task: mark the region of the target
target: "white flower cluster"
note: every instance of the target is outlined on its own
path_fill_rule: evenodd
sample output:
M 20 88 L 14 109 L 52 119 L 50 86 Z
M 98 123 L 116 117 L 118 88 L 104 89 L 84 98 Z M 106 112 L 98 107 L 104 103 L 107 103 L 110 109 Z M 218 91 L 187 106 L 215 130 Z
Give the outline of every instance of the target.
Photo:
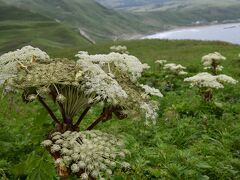
M 21 49 L 19 49 L 15 51 L 6 53 L 1 56 L 0 57 L 0 82 L 4 82 L 7 79 L 16 75 L 18 66 L 22 68 L 24 68 L 24 67 L 23 63 L 27 62 L 42 61 L 49 61 L 50 59 L 46 52 L 41 51 L 39 48 L 35 48 L 31 46 L 26 46 Z
M 155 63 L 161 65 L 161 66 L 167 63 L 167 60 L 156 60 Z
M 43 141 L 42 144 L 45 147 L 53 154 L 59 157 L 54 163 L 58 166 L 63 166 L 67 168 L 72 174 L 75 174 L 85 180 L 94 178 L 95 179 L 102 178 L 106 175 L 111 175 L 113 170 L 118 167 L 127 169 L 130 168 L 129 163 L 120 160 L 124 158 L 129 154 L 129 151 L 124 148 L 123 142 L 111 135 L 100 131 L 94 130 L 96 131 L 91 131 L 75 132 L 67 131 L 64 133 L 56 132 L 51 135 L 51 139 Z
M 225 75 L 217 75 L 215 76 L 210 74 L 206 72 L 202 72 L 204 73 L 200 73 L 192 77 L 186 78 L 183 80 L 187 82 L 191 82 L 192 87 L 193 86 L 196 86 L 200 88 L 212 88 L 217 89 L 224 88 L 223 84 L 221 83 L 226 83 L 235 84 L 239 81 L 234 80 L 232 77 Z
M 149 66 L 140 62 L 136 57 L 124 54 L 115 53 L 111 53 L 106 55 L 90 55 L 86 52 L 79 52 L 77 56 L 79 59 L 77 63 L 83 66 L 83 68 L 90 72 L 84 79 L 89 79 L 89 88 L 91 90 L 92 84 L 96 84 L 97 90 L 98 88 L 102 94 L 106 92 L 111 93 L 110 97 L 114 96 L 115 101 L 109 101 L 115 103 L 124 109 L 124 113 L 132 117 L 136 117 L 142 114 L 146 119 L 146 121 L 150 120 L 150 119 L 154 121 L 157 117 L 157 113 L 158 108 L 148 95 L 163 97 L 159 90 L 150 87 L 145 85 L 140 85 L 141 90 L 137 81 L 145 69 L 149 68 Z M 101 85 L 101 80 L 99 78 L 107 76 L 112 80 L 110 81 L 116 80 L 117 83 L 115 88 L 109 87 L 106 85 Z M 117 88 L 119 84 L 122 89 Z M 126 92 L 127 96 L 125 95 L 124 91 Z M 106 75 L 103 75 L 105 71 Z M 91 83 L 95 81 L 97 83 Z M 100 90 L 104 88 L 105 90 Z M 100 87 L 97 86 L 100 85 Z
M 144 89 L 146 94 L 148 94 L 154 96 L 163 97 L 162 93 L 157 89 L 150 87 L 151 86 L 141 84 L 140 87 Z
M 134 56 L 125 54 L 115 53 L 106 54 L 90 55 L 86 52 L 81 51 L 75 56 L 79 58 L 78 62 L 83 61 L 90 61 L 96 64 L 99 64 L 103 69 L 107 69 L 109 74 L 110 73 L 116 75 L 117 73 L 124 74 L 129 76 L 131 81 L 136 82 L 138 78 L 140 78 L 144 70 L 149 68 L 150 67 L 146 64 L 142 64 L 139 59 Z
M 116 46 L 111 46 L 110 49 L 112 52 L 116 52 L 124 54 L 129 54 L 129 53 L 126 46 L 123 46 L 120 45 Z
M 179 75 L 184 75 L 189 74 L 183 70 L 185 70 L 187 68 L 179 64 L 178 65 L 173 63 L 168 63 L 170 64 L 165 64 L 163 68 L 164 69 L 169 71 L 174 74 Z
M 85 94 L 87 95 L 96 94 L 96 97 L 91 101 L 107 101 L 107 102 L 115 105 L 115 104 L 119 103 L 120 100 L 125 99 L 128 97 L 127 93 L 125 92 L 115 79 L 112 78 L 111 75 L 106 74 L 101 68 L 101 67 L 89 61 L 78 61 L 78 63 L 81 67 L 83 71 L 84 75 L 83 76 L 83 80 L 81 83 L 81 87 Z
M 221 71 L 223 70 L 223 66 L 220 65 L 221 62 L 227 59 L 225 58 L 227 57 L 222 56 L 219 52 L 213 52 L 215 53 L 211 53 L 202 57 L 202 62 L 204 67 L 205 66 L 204 70 L 205 69 L 212 69 L 213 67 L 216 68 L 217 71 Z

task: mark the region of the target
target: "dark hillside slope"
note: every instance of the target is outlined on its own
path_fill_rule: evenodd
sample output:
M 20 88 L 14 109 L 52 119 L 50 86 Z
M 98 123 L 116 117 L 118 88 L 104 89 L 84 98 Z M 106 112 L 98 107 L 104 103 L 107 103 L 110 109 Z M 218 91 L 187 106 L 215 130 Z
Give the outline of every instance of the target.
M 59 51 L 63 48 L 67 48 L 81 46 L 88 44 L 90 43 L 82 37 L 80 35 L 78 31 L 67 27 L 50 19 L 35 13 L 10 6 L 2 4 L 1 2 L 0 7 L 0 54 L 4 52 L 18 48 L 22 46 L 31 44 L 32 45 L 51 50 L 51 51 L 55 49 Z

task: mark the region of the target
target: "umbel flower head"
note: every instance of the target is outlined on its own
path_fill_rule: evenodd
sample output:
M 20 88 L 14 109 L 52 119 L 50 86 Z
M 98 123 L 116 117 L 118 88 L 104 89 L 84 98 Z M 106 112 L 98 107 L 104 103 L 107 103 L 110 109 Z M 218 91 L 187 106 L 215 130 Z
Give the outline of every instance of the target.
M 187 68 L 179 64 L 169 63 L 170 64 L 165 64 L 163 68 L 164 69 L 168 71 L 173 74 L 178 75 L 184 75 L 189 74 L 185 71 L 183 71 Z
M 216 76 L 209 74 L 211 73 L 204 72 L 202 73 L 200 73 L 192 77 L 186 78 L 185 77 L 184 81 L 189 82 L 190 82 L 192 86 L 196 86 L 200 88 L 208 88 L 219 89 L 224 88 L 224 83 L 235 84 L 238 82 L 238 81 L 229 76 L 223 74 L 219 75 L 214 75 Z
M 129 53 L 126 46 L 123 46 L 120 45 L 116 46 L 111 46 L 110 49 L 112 52 L 115 52 L 123 54 L 129 54 Z
M 73 174 L 74 174 L 83 179 L 98 178 L 102 178 L 106 176 L 111 175 L 113 170 L 118 167 L 119 168 L 130 168 L 130 165 L 122 160 L 129 154 L 129 150 L 124 149 L 124 143 L 120 140 L 112 135 L 95 130 L 95 131 L 72 132 L 68 131 L 64 133 L 56 132 L 51 135 L 51 138 L 42 142 L 42 145 L 48 149 L 56 158 L 55 162 L 56 166 L 60 166 L 64 167 Z

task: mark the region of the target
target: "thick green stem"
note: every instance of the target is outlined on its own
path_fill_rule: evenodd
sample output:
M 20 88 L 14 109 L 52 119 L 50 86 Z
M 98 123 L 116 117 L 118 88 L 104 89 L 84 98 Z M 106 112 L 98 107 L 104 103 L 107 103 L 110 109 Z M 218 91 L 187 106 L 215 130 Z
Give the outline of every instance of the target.
M 83 112 L 74 126 L 74 128 L 77 128 L 80 124 L 86 115 L 89 111 L 91 107 L 92 106 L 90 106 L 86 108 Z
M 45 102 L 41 96 L 38 96 L 38 99 L 41 104 L 42 104 L 49 114 L 53 120 L 57 125 L 61 125 L 60 121 L 58 120 L 53 112 Z
M 87 130 L 91 130 L 98 124 L 102 121 L 105 121 L 112 118 L 113 108 L 111 107 L 106 107 L 108 108 L 104 108 L 102 113 L 101 113 L 100 117 L 95 120 L 87 129 Z

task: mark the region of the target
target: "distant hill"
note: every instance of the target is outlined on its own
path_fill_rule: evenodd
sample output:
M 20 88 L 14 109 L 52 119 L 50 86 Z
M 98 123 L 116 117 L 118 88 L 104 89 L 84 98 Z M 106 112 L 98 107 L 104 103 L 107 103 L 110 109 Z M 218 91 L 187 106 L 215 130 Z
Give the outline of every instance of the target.
M 72 29 L 68 27 L 50 19 L 36 13 L 31 12 L 7 5 L 0 1 L 0 54 L 20 47 L 26 45 L 30 45 L 37 46 L 47 50 L 56 51 L 61 51 L 62 48 L 77 47 L 81 48 L 82 45 L 91 44 L 80 35 L 77 29 Z
M 58 20 L 58 21 L 73 27 L 75 28 L 79 28 L 87 34 L 91 38 L 95 40 L 114 39 L 128 37 L 128 35 L 132 35 L 141 33 L 145 33 L 153 27 L 144 25 L 139 17 L 126 12 L 122 13 L 105 7 L 99 4 L 93 0 L 2 0 L 8 4 L 20 8 L 29 10 L 33 12 L 41 14 L 50 18 Z
M 207 24 L 215 21 L 222 22 L 233 20 L 240 20 L 240 0 L 185 0 L 134 0 L 130 1 L 126 0 L 96 0 L 99 2 L 108 7 L 119 9 L 123 9 L 134 14 L 143 18 L 143 22 L 146 24 L 163 28 L 164 29 L 172 28 L 172 26 L 183 26 L 197 24 Z

